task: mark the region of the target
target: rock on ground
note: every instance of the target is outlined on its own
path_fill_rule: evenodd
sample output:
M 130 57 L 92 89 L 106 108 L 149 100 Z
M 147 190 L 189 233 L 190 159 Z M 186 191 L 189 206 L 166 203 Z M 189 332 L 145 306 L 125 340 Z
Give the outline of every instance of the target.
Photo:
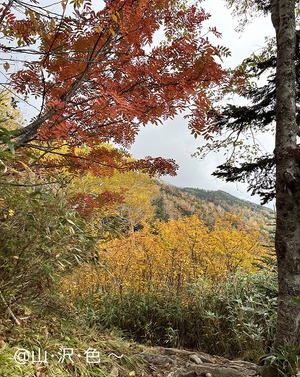
M 164 348 L 156 347 L 145 351 L 139 355 L 146 363 L 145 370 L 142 375 L 151 375 L 155 377 L 257 377 L 262 375 L 259 372 L 259 367 L 255 364 L 248 362 L 236 360 L 235 362 L 221 357 L 213 356 L 200 352 L 195 352 L 171 348 Z

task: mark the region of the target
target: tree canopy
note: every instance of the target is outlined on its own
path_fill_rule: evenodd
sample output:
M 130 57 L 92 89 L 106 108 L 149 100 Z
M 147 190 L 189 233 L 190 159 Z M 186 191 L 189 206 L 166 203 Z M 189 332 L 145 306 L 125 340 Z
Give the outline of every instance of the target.
M 104 154 L 95 148 L 99 143 L 110 142 L 126 147 L 133 143 L 140 128 L 150 123 L 157 124 L 181 112 L 186 111 L 191 132 L 196 136 L 209 127 L 213 92 L 231 86 L 232 78 L 221 66 L 219 58 L 229 53 L 226 48 L 212 45 L 207 37 L 209 33 L 220 36 L 215 27 L 204 31 L 202 26 L 209 17 L 199 5 L 190 5 L 184 0 L 159 0 L 155 1 L 135 0 L 121 0 L 107 1 L 99 6 L 89 0 L 65 1 L 44 4 L 38 0 L 22 1 L 5 1 L 0 8 L 1 57 L 7 77 L 6 87 L 30 103 L 37 111 L 27 125 L 15 131 L 10 138 L 16 149 L 29 148 L 43 153 L 54 152 L 63 145 L 68 145 L 68 152 L 63 156 L 69 164 L 74 162 L 75 147 L 85 144 L 91 149 L 85 156 L 86 160 L 101 164 L 111 163 L 109 153 Z M 147 158 L 128 167 L 133 169 L 138 166 L 165 174 L 175 174 L 176 164 L 171 160 Z M 158 34 L 163 35 L 163 42 L 157 43 L 155 39 Z M 75 162 L 81 160 L 77 152 Z M 32 105 L 35 96 L 37 103 Z

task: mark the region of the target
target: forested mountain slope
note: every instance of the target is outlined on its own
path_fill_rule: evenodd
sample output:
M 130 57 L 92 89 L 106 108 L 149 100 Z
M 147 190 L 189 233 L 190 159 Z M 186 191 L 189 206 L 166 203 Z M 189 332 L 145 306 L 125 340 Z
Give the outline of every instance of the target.
M 274 219 L 274 212 L 270 209 L 248 201 L 240 199 L 230 194 L 220 190 L 216 191 L 212 191 L 189 187 L 181 188 L 165 184 L 160 184 L 160 195 L 153 201 L 156 206 L 156 214 L 159 219 L 164 220 L 171 218 L 178 218 L 182 216 L 188 216 L 195 213 L 208 224 L 213 223 L 216 218 L 225 213 L 232 213 L 241 215 L 243 220 L 254 225 L 258 224 L 262 222 L 267 225 L 268 228 L 272 226 Z

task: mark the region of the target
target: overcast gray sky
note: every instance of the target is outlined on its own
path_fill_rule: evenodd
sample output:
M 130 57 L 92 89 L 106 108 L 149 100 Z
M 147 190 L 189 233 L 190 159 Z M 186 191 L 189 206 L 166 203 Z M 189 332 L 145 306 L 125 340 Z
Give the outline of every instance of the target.
M 223 162 L 222 153 L 217 154 L 213 153 L 209 155 L 202 161 L 191 157 L 191 155 L 201 144 L 201 139 L 194 139 L 187 129 L 186 122 L 181 115 L 174 120 L 166 121 L 162 126 L 148 126 L 141 130 L 131 150 L 132 154 L 137 158 L 145 157 L 149 155 L 154 157 L 159 156 L 175 159 L 180 167 L 177 177 L 164 177 L 163 180 L 171 184 L 182 187 L 192 187 L 211 190 L 223 190 L 241 198 L 259 203 L 259 198 L 250 196 L 247 192 L 247 186 L 244 184 L 227 183 L 211 176 L 216 166 Z M 249 56 L 252 52 L 259 51 L 264 45 L 265 36 L 273 36 L 274 34 L 270 18 L 264 17 L 255 20 L 249 25 L 248 25 L 243 33 L 238 33 L 234 30 L 238 23 L 238 19 L 233 19 L 230 12 L 225 6 L 224 0 L 207 0 L 203 3 L 204 8 L 211 14 L 211 20 L 205 25 L 212 26 L 216 26 L 218 30 L 222 33 L 222 39 L 216 40 L 216 43 L 230 48 L 232 55 L 224 61 L 227 67 L 235 67 L 245 58 Z M 268 149 L 272 150 L 273 144 L 272 136 L 265 136 L 264 141 Z

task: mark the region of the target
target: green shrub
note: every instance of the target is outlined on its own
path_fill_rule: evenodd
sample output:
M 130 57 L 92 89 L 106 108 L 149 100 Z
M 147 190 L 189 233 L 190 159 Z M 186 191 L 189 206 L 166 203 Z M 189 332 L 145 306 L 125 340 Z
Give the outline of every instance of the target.
M 60 278 L 72 265 L 76 265 L 89 255 L 88 252 L 91 248 L 91 243 L 85 235 L 86 223 L 70 207 L 64 197 L 51 187 L 46 187 L 42 190 L 33 188 L 9 186 L 1 191 L 0 200 L 0 224 L 1 228 L 0 237 L 0 313 L 18 310 L 21 305 L 25 306 L 34 304 L 39 300 L 46 302 L 57 301 L 56 287 Z
M 271 370 L 275 370 L 278 372 L 278 376 L 288 377 L 293 376 L 298 376 L 299 369 L 300 365 L 300 349 L 296 347 L 290 346 L 284 346 L 286 347 L 281 347 L 271 351 L 271 353 L 261 359 L 262 364 L 263 362 L 264 368 Z
M 172 347 L 183 347 L 197 349 L 211 353 L 225 356 L 230 358 L 239 357 L 257 361 L 260 355 L 265 352 L 273 338 L 277 305 L 277 287 L 275 274 L 262 271 L 255 274 L 237 274 L 230 277 L 226 281 L 214 285 L 206 281 L 200 280 L 188 286 L 186 293 L 178 296 L 169 296 L 164 292 L 154 289 L 151 294 L 138 294 L 133 291 L 126 295 L 120 296 L 109 294 L 94 297 L 94 304 L 85 311 L 85 316 L 90 323 L 103 326 L 107 328 L 119 328 L 129 337 L 142 343 Z

